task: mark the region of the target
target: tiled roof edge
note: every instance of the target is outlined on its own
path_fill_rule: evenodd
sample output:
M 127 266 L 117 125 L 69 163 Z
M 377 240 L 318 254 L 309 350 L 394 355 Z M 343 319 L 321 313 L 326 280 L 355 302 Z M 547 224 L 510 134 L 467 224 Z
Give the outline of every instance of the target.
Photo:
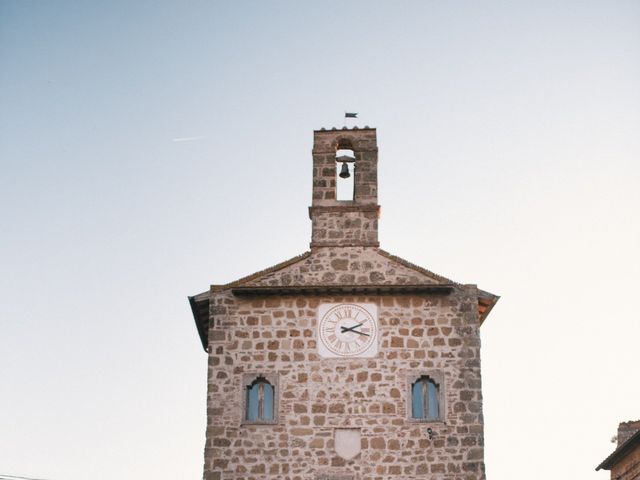
M 225 290 L 245 284 L 260 277 L 277 271 L 287 267 L 305 259 L 311 255 L 311 251 L 309 251 L 277 264 L 229 283 L 221 285 L 213 285 L 211 286 L 214 291 L 218 291 Z
M 410 262 L 404 259 L 379 248 L 377 250 L 380 254 L 389 259 L 399 263 L 406 267 L 417 271 L 436 280 L 441 282 L 454 284 L 457 286 L 461 286 L 461 284 L 457 282 L 451 280 L 447 278 Z
M 638 430 L 625 442 L 614 450 L 611 454 L 596 467 L 596 471 L 603 469 L 609 470 L 616 462 L 618 460 L 628 453 L 632 446 L 636 443 L 640 444 L 640 430 Z

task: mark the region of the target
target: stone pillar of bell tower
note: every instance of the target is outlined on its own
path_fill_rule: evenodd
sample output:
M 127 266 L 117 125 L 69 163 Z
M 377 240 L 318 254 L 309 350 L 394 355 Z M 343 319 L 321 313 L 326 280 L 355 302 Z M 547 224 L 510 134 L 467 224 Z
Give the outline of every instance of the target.
M 377 196 L 377 168 L 378 152 L 375 128 L 354 128 L 353 129 L 329 130 L 322 129 L 314 132 L 313 159 L 313 190 L 312 205 L 309 209 L 309 214 L 312 221 L 312 236 L 311 247 L 342 246 L 379 246 L 378 235 L 378 219 L 380 209 Z M 353 177 L 353 194 L 346 200 L 337 200 L 339 172 L 344 168 L 348 168 Z M 348 158 L 339 154 L 342 150 L 352 153 Z

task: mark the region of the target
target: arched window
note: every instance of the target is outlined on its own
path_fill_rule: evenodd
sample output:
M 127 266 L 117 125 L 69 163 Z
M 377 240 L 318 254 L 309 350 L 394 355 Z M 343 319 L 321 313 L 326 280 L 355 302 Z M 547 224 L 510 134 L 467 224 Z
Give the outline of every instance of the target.
M 274 422 L 274 386 L 263 377 L 259 376 L 250 384 L 246 386 L 246 403 L 245 420 L 249 422 Z
M 429 376 L 423 375 L 411 385 L 411 416 L 415 419 L 426 419 L 440 420 L 440 399 L 439 385 Z

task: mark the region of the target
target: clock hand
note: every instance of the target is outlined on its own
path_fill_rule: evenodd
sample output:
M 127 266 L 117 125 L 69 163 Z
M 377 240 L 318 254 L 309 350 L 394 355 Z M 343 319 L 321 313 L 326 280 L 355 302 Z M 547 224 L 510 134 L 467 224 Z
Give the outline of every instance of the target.
M 356 325 L 351 327 L 346 328 L 348 327 L 341 326 L 341 332 L 344 333 L 350 331 L 355 331 L 353 330 L 363 325 L 364 321 Z
M 354 333 L 364 336 L 370 336 L 369 334 L 355 330 L 350 330 Z
M 343 326 L 341 327 L 341 331 L 342 333 L 351 332 L 361 335 L 366 336 L 370 336 L 369 334 L 355 330 L 357 328 L 363 325 L 364 322 L 349 328 Z

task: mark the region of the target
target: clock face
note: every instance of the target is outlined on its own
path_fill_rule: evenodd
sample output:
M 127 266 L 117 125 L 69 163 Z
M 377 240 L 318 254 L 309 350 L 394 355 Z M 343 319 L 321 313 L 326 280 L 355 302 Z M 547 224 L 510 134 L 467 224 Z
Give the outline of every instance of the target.
M 372 357 L 377 354 L 378 348 L 377 306 L 373 304 L 363 304 L 342 303 L 338 304 L 323 304 L 318 307 L 318 352 L 323 357 Z

